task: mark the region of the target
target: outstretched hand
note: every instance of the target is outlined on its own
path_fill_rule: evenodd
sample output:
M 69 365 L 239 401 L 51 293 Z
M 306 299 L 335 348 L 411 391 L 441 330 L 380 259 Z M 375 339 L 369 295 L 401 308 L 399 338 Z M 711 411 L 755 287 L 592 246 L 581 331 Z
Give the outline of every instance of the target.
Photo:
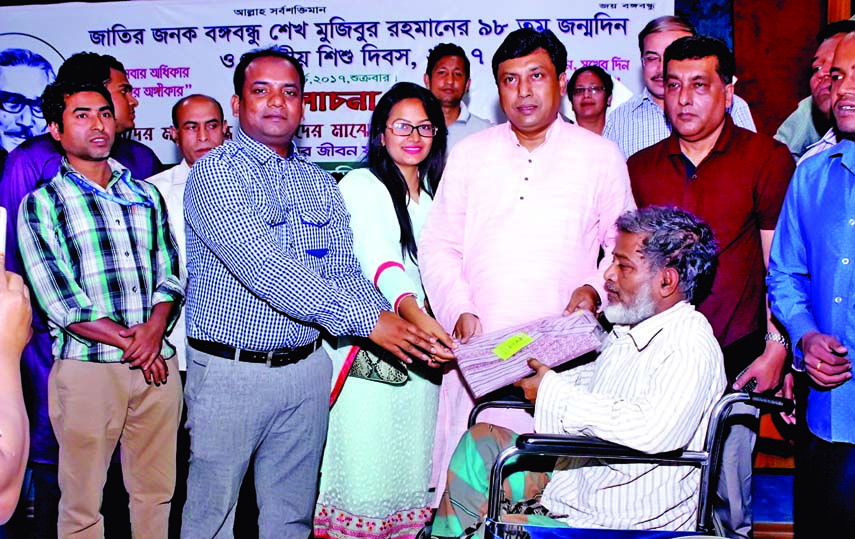
M 412 363 L 411 356 L 416 357 L 426 362 L 431 362 L 431 354 L 443 359 L 450 359 L 454 357 L 451 350 L 437 344 L 438 339 L 432 336 L 395 314 L 388 311 L 381 311 L 377 323 L 369 336 L 370 340 L 388 351 L 406 363 Z

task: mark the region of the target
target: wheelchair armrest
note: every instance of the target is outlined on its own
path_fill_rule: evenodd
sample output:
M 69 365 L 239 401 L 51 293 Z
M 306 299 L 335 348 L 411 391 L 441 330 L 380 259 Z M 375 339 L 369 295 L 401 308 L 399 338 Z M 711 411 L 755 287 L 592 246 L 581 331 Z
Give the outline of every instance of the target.
M 478 415 L 484 410 L 490 408 L 520 409 L 529 410 L 534 410 L 534 404 L 529 401 L 509 395 L 500 399 L 483 401 L 475 405 L 470 414 L 468 420 L 468 427 L 471 428 L 477 421 Z
M 530 434 L 519 435 L 516 444 L 517 449 L 524 453 L 537 453 L 558 456 L 594 456 L 598 458 L 605 458 L 614 457 L 631 459 L 636 458 L 643 460 L 665 460 L 680 459 L 684 453 L 682 449 L 656 454 L 647 453 L 631 448 L 597 438 L 554 434 Z

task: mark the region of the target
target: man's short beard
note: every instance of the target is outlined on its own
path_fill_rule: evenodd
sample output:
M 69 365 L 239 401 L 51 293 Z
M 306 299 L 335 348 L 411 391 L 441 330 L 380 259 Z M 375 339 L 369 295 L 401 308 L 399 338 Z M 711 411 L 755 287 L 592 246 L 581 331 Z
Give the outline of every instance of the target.
M 653 316 L 656 312 L 656 307 L 649 282 L 645 282 L 639 289 L 634 299 L 630 305 L 625 305 L 621 303 L 610 303 L 605 306 L 603 311 L 607 319 L 612 323 L 616 325 L 626 325 L 633 326 Z

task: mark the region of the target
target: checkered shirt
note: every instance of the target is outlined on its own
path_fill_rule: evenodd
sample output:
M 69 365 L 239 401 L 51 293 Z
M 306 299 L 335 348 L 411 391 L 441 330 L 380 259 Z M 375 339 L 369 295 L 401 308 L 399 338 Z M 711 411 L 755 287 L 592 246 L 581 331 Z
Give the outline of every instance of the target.
M 55 358 L 108 363 L 121 361 L 123 351 L 116 347 L 84 338 L 67 331 L 70 324 L 108 318 L 126 327 L 147 322 L 154 305 L 164 302 L 182 302 L 184 287 L 179 267 L 177 246 L 169 227 L 164 201 L 155 187 L 143 181 L 131 179 L 129 171 L 116 161 L 109 159 L 113 174 L 105 190 L 85 179 L 63 159 L 59 172 L 54 178 L 24 197 L 20 205 L 17 230 L 20 251 L 29 282 L 40 305 L 48 315 L 52 341 L 52 353 Z M 160 354 L 171 358 L 174 348 L 164 339 Z M 112 196 L 125 201 L 142 203 L 138 205 L 124 205 L 108 199 Z M 78 174 L 78 181 L 88 184 L 89 188 L 82 187 L 71 178 L 71 174 Z M 132 189 L 127 182 L 133 183 L 136 189 Z
M 353 252 L 349 217 L 334 179 L 295 151 L 285 159 L 238 129 L 234 139 L 211 151 L 192 167 L 185 190 L 185 210 L 188 262 L 187 337 L 222 343 L 236 348 L 263 351 L 304 345 L 316 339 L 321 326 L 335 335 L 368 336 L 376 324 L 380 310 L 391 307 L 363 276 Z

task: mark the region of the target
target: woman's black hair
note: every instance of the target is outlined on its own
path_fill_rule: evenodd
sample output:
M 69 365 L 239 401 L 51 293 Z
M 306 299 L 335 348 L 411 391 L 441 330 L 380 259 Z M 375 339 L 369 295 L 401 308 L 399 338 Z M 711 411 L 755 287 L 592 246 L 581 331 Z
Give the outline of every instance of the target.
M 379 99 L 371 118 L 368 155 L 366 160 L 368 168 L 385 186 L 390 194 L 401 231 L 400 241 L 403 255 L 409 255 L 413 261 L 417 261 L 417 248 L 412 225 L 407 208 L 408 188 L 402 173 L 389 155 L 381 140 L 386 130 L 391 110 L 395 104 L 406 99 L 418 99 L 422 104 L 431 124 L 437 128 L 428 156 L 417 166 L 422 189 L 430 196 L 434 196 L 444 168 L 447 142 L 447 130 L 440 102 L 426 89 L 410 82 L 401 82 L 396 84 Z

